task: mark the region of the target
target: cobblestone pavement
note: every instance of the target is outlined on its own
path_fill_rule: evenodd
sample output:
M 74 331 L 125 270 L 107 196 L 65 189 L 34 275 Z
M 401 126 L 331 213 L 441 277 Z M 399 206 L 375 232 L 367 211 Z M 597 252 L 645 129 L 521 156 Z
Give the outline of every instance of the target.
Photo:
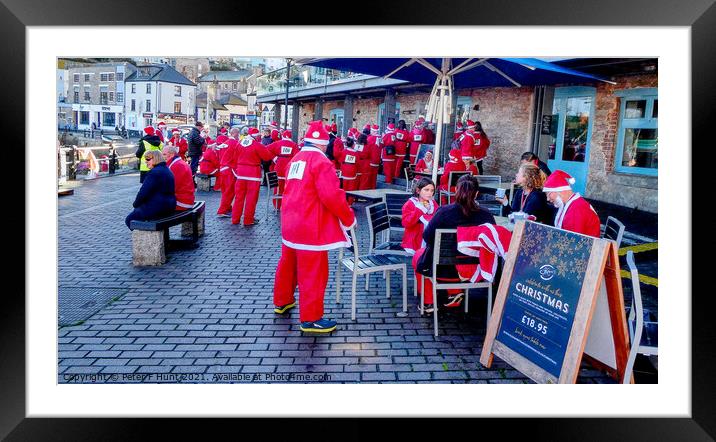
M 313 336 L 300 333 L 297 308 L 284 318 L 272 313 L 272 291 L 274 274 L 280 251 L 280 216 L 271 212 L 265 221 L 265 190 L 262 186 L 257 214 L 262 223 L 251 228 L 230 225 L 230 219 L 215 217 L 220 193 L 197 192 L 197 199 L 206 201 L 206 233 L 196 250 L 170 252 L 166 265 L 155 268 L 136 268 L 132 266 L 131 232 L 123 224 L 139 186 L 138 173 L 84 182 L 73 194 L 58 201 L 59 253 L 59 289 L 114 289 L 125 292 L 83 322 L 59 329 L 58 382 L 271 382 L 394 383 L 532 383 L 526 377 L 497 358 L 489 370 L 478 363 L 485 334 L 486 291 L 471 291 L 468 312 L 440 312 L 440 337 L 433 337 L 432 317 L 420 318 L 413 295 L 412 270 L 408 264 L 408 317 L 395 317 L 402 307 L 401 277 L 391 277 L 392 298 L 386 299 L 385 281 L 378 273 L 371 276 L 369 291 L 360 277 L 356 321 L 350 320 L 350 272 L 342 272 L 342 304 L 335 303 L 335 276 L 330 278 L 326 298 L 326 317 L 339 321 L 338 329 L 328 336 Z M 612 379 L 584 365 L 579 378 L 580 383 L 614 383 Z M 356 204 L 361 246 L 368 244 L 363 205 Z M 335 275 L 337 252 L 329 253 L 331 275 Z M 180 233 L 177 226 L 170 234 L 176 238 Z

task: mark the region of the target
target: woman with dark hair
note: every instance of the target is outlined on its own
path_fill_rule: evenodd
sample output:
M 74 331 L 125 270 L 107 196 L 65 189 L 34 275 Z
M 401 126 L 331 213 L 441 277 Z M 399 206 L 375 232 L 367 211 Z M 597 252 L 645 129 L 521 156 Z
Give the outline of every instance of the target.
M 413 196 L 406 202 L 402 208 L 402 216 L 401 221 L 402 225 L 405 229 L 401 245 L 409 254 L 414 255 L 416 251 L 424 247 L 424 244 L 422 236 L 424 228 L 432 218 L 437 206 L 433 198 L 435 190 L 435 185 L 429 178 L 423 177 L 414 186 Z
M 416 283 L 419 291 L 422 285 L 423 275 L 429 275 L 432 270 L 432 262 L 435 233 L 436 229 L 454 229 L 460 226 L 476 226 L 486 223 L 495 224 L 495 218 L 490 212 L 482 208 L 477 204 L 476 199 L 479 192 L 479 184 L 478 177 L 471 175 L 467 175 L 460 178 L 457 183 L 456 190 L 455 203 L 441 206 L 425 228 L 423 233 L 423 237 L 426 247 L 417 251 L 412 262 L 416 277 Z M 438 279 L 448 281 L 460 281 L 459 276 L 455 267 L 439 268 Z M 425 279 L 424 283 L 425 295 L 425 312 L 429 313 L 433 311 L 432 284 L 429 280 Z M 448 290 L 448 294 L 452 294 L 445 307 L 460 307 L 464 296 L 463 290 Z

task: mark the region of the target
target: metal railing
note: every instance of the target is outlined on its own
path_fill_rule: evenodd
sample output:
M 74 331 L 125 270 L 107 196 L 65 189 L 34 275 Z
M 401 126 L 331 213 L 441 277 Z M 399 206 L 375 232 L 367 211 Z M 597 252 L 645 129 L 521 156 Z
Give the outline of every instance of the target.
M 335 84 L 346 81 L 352 81 L 362 78 L 376 78 L 368 75 L 311 66 L 299 65 L 293 65 L 290 67 L 289 84 L 289 91 Z M 257 78 L 257 96 L 273 94 L 285 92 L 286 88 L 286 69 L 285 67 L 261 76 Z

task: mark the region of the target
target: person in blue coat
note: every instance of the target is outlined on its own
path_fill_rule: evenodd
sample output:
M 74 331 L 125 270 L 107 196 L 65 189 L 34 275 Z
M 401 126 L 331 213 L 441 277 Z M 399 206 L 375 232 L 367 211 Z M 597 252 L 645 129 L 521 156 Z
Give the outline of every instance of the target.
M 133 204 L 134 210 L 126 217 L 125 222 L 127 226 L 131 229 L 130 224 L 132 220 L 146 220 L 159 219 L 173 214 L 176 206 L 174 177 L 172 173 L 168 168 L 160 152 L 158 151 L 149 151 L 145 153 L 145 158 L 147 165 L 150 169 L 137 195 Z
M 516 190 L 509 207 L 507 197 L 495 198 L 507 208 L 506 212 L 523 212 L 536 217 L 536 221 L 548 225 L 553 225 L 555 210 L 547 201 L 546 194 L 541 191 L 544 183 L 544 176 L 538 166 L 531 163 L 524 163 L 519 168 L 514 181 L 522 187 Z

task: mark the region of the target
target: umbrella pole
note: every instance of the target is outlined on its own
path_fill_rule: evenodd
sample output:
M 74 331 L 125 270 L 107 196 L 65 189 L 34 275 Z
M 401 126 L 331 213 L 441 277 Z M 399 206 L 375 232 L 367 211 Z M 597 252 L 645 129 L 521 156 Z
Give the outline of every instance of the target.
M 439 87 L 438 116 L 437 129 L 436 127 L 435 148 L 432 172 L 432 179 L 434 184 L 438 187 L 437 178 L 437 172 L 439 165 L 441 142 L 442 144 L 442 132 L 444 108 L 445 104 L 445 92 L 446 86 L 443 78 Z

